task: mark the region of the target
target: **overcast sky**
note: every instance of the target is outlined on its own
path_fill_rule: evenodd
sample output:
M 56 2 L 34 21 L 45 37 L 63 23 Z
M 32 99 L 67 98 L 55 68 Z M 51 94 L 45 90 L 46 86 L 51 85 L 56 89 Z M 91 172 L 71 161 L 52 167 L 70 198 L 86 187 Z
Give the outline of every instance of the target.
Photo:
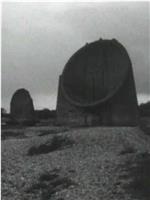
M 8 110 L 11 98 L 14 92 L 20 88 L 26 88 L 30 93 L 33 99 L 35 108 L 39 109 L 48 107 L 50 109 L 55 108 L 56 104 L 58 83 L 58 78 L 62 71 L 67 61 L 73 53 L 88 42 L 94 41 L 100 38 L 107 39 L 115 38 L 121 42 L 126 48 L 132 61 L 138 96 L 138 102 L 145 102 L 150 100 L 150 57 L 149 59 L 150 51 L 150 23 L 149 16 L 150 8 L 148 2 L 116 2 L 104 3 L 99 3 L 3 3 L 2 10 L 2 106 Z

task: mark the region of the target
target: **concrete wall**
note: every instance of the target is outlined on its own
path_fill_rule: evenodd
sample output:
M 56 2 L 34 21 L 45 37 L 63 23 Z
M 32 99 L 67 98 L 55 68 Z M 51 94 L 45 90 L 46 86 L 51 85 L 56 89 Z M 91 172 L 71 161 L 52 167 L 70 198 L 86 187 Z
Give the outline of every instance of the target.
M 62 91 L 61 86 L 61 77 L 60 75 L 58 92 L 57 105 L 57 123 L 62 125 L 79 126 L 134 126 L 138 125 L 138 110 L 136 93 L 134 80 L 133 75 L 132 68 L 130 68 L 127 76 L 126 79 L 123 84 L 115 95 L 110 99 L 102 104 L 93 107 L 85 108 L 76 106 L 70 103 L 65 97 Z

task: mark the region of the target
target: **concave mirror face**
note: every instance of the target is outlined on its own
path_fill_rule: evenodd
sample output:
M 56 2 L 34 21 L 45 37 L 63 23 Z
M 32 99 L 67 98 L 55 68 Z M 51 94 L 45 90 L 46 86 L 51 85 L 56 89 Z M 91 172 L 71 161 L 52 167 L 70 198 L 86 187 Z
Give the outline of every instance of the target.
M 74 54 L 66 65 L 63 74 L 63 87 L 64 91 L 69 98 L 73 101 L 80 104 L 84 105 L 89 104 L 93 104 L 106 98 L 112 94 L 121 84 L 125 79 L 130 61 L 128 56 L 126 52 L 122 46 L 121 47 L 109 41 L 103 42 L 98 41 L 90 44 L 82 48 Z

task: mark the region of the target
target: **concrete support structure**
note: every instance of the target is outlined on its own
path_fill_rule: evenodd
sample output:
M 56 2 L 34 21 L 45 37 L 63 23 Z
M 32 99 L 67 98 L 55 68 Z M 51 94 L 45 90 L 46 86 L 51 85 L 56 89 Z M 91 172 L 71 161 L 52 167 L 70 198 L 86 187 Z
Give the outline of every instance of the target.
M 13 121 L 19 124 L 33 124 L 34 122 L 34 108 L 32 99 L 28 91 L 22 88 L 22 89 L 17 90 L 14 94 L 11 100 L 10 109 L 11 117 Z
M 76 52 L 70 59 L 66 65 L 62 74 L 59 79 L 59 83 L 57 103 L 57 120 L 58 124 L 64 125 L 87 126 L 136 126 L 138 123 L 138 112 L 136 92 L 131 62 L 129 57 L 124 47 L 115 39 L 111 40 L 104 40 L 100 39 L 83 47 Z

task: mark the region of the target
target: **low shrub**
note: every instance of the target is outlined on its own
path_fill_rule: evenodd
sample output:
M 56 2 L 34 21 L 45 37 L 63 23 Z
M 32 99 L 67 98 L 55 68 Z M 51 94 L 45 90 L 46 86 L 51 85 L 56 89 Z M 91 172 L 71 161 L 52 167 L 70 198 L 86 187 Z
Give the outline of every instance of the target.
M 62 148 L 67 148 L 73 145 L 74 142 L 73 141 L 66 137 L 58 136 L 54 136 L 51 141 L 44 144 L 42 144 L 38 146 L 34 146 L 30 148 L 27 155 L 31 156 L 40 154 L 44 154 L 54 151 L 64 149 Z
M 40 192 L 41 198 L 41 200 L 49 200 L 53 199 L 53 195 L 58 192 L 64 189 L 66 189 L 73 185 L 74 186 L 77 184 L 69 178 L 61 176 L 58 174 L 51 171 L 52 172 L 47 172 L 43 174 L 41 174 L 39 178 L 37 183 L 30 185 L 32 186 L 25 191 L 28 193 L 34 193 L 36 194 Z

